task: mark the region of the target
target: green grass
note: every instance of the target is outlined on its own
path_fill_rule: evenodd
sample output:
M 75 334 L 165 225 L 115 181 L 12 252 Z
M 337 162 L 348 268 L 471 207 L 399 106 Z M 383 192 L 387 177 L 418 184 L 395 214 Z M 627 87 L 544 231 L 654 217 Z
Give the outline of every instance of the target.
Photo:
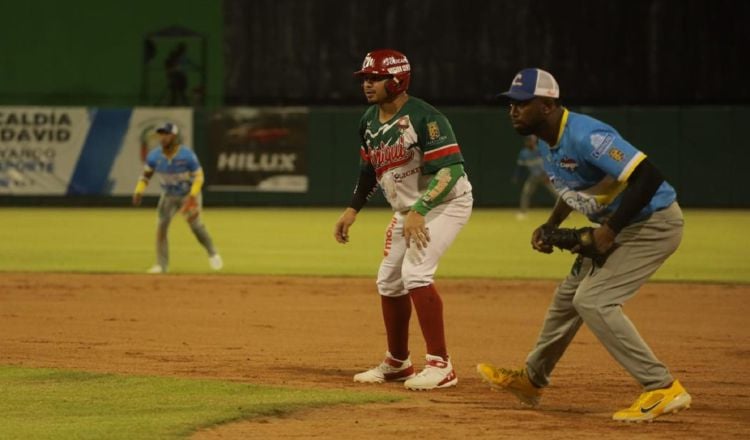
M 349 276 L 374 276 L 382 254 L 383 233 L 391 213 L 385 209 L 365 208 L 351 230 L 351 243 L 344 246 L 333 241 L 331 230 L 341 210 L 303 208 L 295 209 L 265 208 L 229 209 L 209 208 L 204 215 L 205 222 L 225 260 L 225 273 L 250 274 Z M 1 208 L 0 216 L 0 271 L 142 272 L 154 262 L 155 211 L 151 208 L 133 209 L 29 209 Z M 557 279 L 566 273 L 572 261 L 570 255 L 560 252 L 547 256 L 532 251 L 528 243 L 532 229 L 546 218 L 547 210 L 534 210 L 526 221 L 516 221 L 513 210 L 477 209 L 468 224 L 442 260 L 437 275 L 444 277 L 535 278 Z M 653 278 L 663 280 L 696 281 L 750 282 L 750 239 L 747 234 L 749 212 L 738 210 L 687 210 L 685 234 L 681 248 Z M 210 273 L 205 255 L 182 220 L 176 217 L 170 230 L 171 273 Z M 581 225 L 586 223 L 582 217 L 574 216 L 568 224 Z
M 395 401 L 400 398 L 383 394 L 329 390 L 298 390 L 256 386 L 222 381 L 112 375 L 49 369 L 30 369 L 0 365 L 0 439 L 113 439 L 183 438 L 198 429 L 237 420 L 261 416 L 280 415 L 299 408 L 336 404 L 354 404 Z
M 297 390 L 263 387 L 229 382 L 153 377 L 141 377 L 0 366 L 0 438 L 18 439 L 107 438 L 183 438 L 198 429 L 241 419 L 286 413 L 302 407 L 395 400 L 392 396 L 339 391 Z M 345 246 L 335 243 L 331 234 L 340 209 L 232 209 L 208 209 L 204 219 L 227 264 L 222 274 L 262 274 L 344 276 L 375 276 L 382 252 L 384 230 L 391 214 L 387 209 L 364 209 L 351 231 L 351 243 Z M 116 272 L 141 274 L 154 260 L 155 211 L 151 209 L 102 209 L 0 208 L 0 271 Z M 478 209 L 442 261 L 438 273 L 440 277 L 538 278 L 559 279 L 566 273 L 573 259 L 568 253 L 540 254 L 530 250 L 529 239 L 532 229 L 546 219 L 547 210 L 533 211 L 526 221 L 517 221 L 512 210 Z M 735 282 L 750 283 L 750 240 L 747 235 L 748 211 L 685 210 L 686 228 L 682 246 L 653 278 L 663 280 Z M 207 258 L 179 216 L 170 231 L 172 273 L 208 273 Z M 587 221 L 576 215 L 566 224 L 583 226 Z

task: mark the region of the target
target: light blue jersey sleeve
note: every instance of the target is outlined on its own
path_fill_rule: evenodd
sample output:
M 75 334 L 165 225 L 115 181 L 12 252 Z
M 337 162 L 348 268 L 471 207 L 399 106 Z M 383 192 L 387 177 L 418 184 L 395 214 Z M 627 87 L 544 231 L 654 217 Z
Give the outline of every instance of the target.
M 147 155 L 145 163 L 145 167 L 147 171 L 154 171 L 157 165 L 157 160 L 160 153 L 160 148 L 155 148 L 150 151 Z
M 202 168 L 201 167 L 200 163 L 194 151 L 185 149 L 190 152 L 189 153 L 186 166 L 187 168 L 190 172 L 195 172 Z
M 646 155 L 623 138 L 615 129 L 604 123 L 588 116 L 570 113 L 568 128 L 570 137 L 564 139 L 562 149 L 558 153 L 560 162 L 571 170 L 568 174 L 562 167 L 552 168 L 553 174 L 565 182 L 561 197 L 574 209 L 584 214 L 591 220 L 597 223 L 602 223 L 619 208 L 628 179 L 641 162 L 646 159 Z M 660 186 L 648 204 L 631 222 L 640 220 L 657 210 L 667 207 L 676 199 L 676 192 L 665 180 Z
M 578 144 L 583 150 L 584 156 L 587 161 L 596 167 L 615 178 L 619 182 L 626 182 L 633 171 L 647 156 L 619 135 L 615 130 L 602 127 L 598 127 L 586 135 Z

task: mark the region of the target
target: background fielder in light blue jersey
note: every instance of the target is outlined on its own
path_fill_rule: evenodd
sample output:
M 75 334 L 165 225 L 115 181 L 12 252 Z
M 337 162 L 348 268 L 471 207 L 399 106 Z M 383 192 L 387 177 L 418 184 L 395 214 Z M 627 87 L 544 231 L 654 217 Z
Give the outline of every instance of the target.
M 156 130 L 160 137 L 161 146 L 152 150 L 147 155 L 143 173 L 140 177 L 133 194 L 133 204 L 137 206 L 141 203 L 142 196 L 153 174 L 159 175 L 162 190 L 157 209 L 158 217 L 156 245 L 157 263 L 146 272 L 157 274 L 167 272 L 169 263 L 168 229 L 172 219 L 178 212 L 182 213 L 196 238 L 208 254 L 210 267 L 215 270 L 220 270 L 223 266 L 223 260 L 218 253 L 208 232 L 201 219 L 202 201 L 201 190 L 204 178 L 202 169 L 197 157 L 193 151 L 179 142 L 179 129 L 174 123 L 166 123 Z
M 622 200 L 622 194 L 633 171 L 647 156 L 629 143 L 612 127 L 591 117 L 569 111 L 565 108 L 561 126 L 561 134 L 556 146 L 552 147 L 542 139 L 539 139 L 538 147 L 544 161 L 544 167 L 557 191 L 566 203 L 574 209 L 585 214 L 594 223 L 604 223 L 619 206 Z M 675 190 L 668 182 L 663 181 L 647 205 L 631 219 L 630 223 L 640 221 L 654 212 L 668 207 L 676 198 Z
M 544 160 L 538 148 L 538 139 L 535 135 L 524 136 L 524 146 L 518 154 L 516 169 L 511 181 L 517 184 L 521 175 L 526 174 L 521 190 L 519 211 L 516 215 L 517 219 L 522 220 L 526 218 L 526 214 L 531 204 L 532 197 L 539 187 L 544 187 L 556 200 L 558 195 L 547 174 L 544 167 Z
M 195 175 L 201 168 L 200 164 L 194 152 L 183 145 L 179 145 L 176 154 L 170 158 L 166 156 L 161 147 L 154 149 L 148 153 L 146 160 L 146 170 L 150 170 L 159 177 L 161 187 L 163 192 L 171 196 L 184 196 L 188 194 L 195 179 Z

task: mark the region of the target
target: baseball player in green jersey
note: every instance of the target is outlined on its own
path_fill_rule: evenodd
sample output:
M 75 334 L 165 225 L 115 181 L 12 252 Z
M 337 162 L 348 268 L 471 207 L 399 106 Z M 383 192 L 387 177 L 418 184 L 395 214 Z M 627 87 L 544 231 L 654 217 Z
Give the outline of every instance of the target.
M 539 137 L 538 147 L 544 162 L 544 167 L 559 196 L 547 222 L 532 232 L 531 243 L 533 250 L 551 254 L 552 246 L 547 240 L 574 209 L 599 226 L 591 229 L 588 238 L 570 248 L 580 252 L 569 274 L 557 288 L 534 347 L 527 357 L 525 367 L 518 369 L 497 368 L 489 364 L 478 364 L 477 369 L 481 377 L 494 387 L 511 392 L 528 406 L 537 405 L 556 365 L 580 328 L 584 323 L 613 357 L 641 386 L 643 391 L 631 407 L 615 412 L 612 419 L 620 421 L 649 421 L 659 416 L 689 408 L 692 398 L 661 361 L 656 357 L 621 308 L 680 245 L 683 229 L 683 219 L 675 191 L 645 154 L 627 141 L 611 126 L 585 115 L 572 112 L 559 104 L 559 85 L 551 74 L 540 69 L 528 68 L 518 73 L 505 94 L 510 99 L 510 117 L 514 128 L 521 135 L 535 134 Z M 595 253 L 584 256 L 582 247 L 595 248 Z
M 168 269 L 169 258 L 167 233 L 172 218 L 179 212 L 183 214 L 196 238 L 206 250 L 209 257 L 209 266 L 215 270 L 220 270 L 223 266 L 222 258 L 218 253 L 209 234 L 201 220 L 201 190 L 204 178 L 202 168 L 195 153 L 186 146 L 180 144 L 178 137 L 178 127 L 172 123 L 166 123 L 156 130 L 160 137 L 161 146 L 153 149 L 148 153 L 145 166 L 134 191 L 132 202 L 136 206 L 140 205 L 143 194 L 152 176 L 156 174 L 160 177 L 162 192 L 158 203 L 157 250 L 157 263 L 146 272 L 154 274 L 165 273 Z
M 385 232 L 384 254 L 377 277 L 377 285 L 387 337 L 387 350 L 384 360 L 377 366 L 354 376 L 354 382 L 381 383 L 388 381 L 403 381 L 406 389 L 427 390 L 456 386 L 457 378 L 445 343 L 442 301 L 432 281 L 440 258 L 469 219 L 473 205 L 472 188 L 463 167 L 463 157 L 449 121 L 437 110 L 425 102 L 406 93 L 410 80 L 410 65 L 405 55 L 394 50 L 382 49 L 368 53 L 360 70 L 354 73 L 361 78 L 365 98 L 371 105 L 361 119 L 359 130 L 362 144 L 360 149 L 361 161 L 360 175 L 351 203 L 335 224 L 334 237 L 340 244 L 348 243 L 350 229 L 358 213 L 379 185 L 394 212 Z M 409 355 L 408 332 L 413 303 L 426 345 L 426 363 L 424 369 L 416 375 Z

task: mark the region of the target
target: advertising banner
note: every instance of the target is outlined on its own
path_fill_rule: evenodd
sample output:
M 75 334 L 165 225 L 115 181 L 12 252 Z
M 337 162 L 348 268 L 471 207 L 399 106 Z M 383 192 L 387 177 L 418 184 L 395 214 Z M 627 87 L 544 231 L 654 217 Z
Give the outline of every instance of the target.
M 299 193 L 308 191 L 307 161 L 306 154 L 309 135 L 309 113 L 307 108 L 296 107 L 276 108 L 243 108 L 224 108 L 213 113 L 209 125 L 209 139 L 210 163 L 203 164 L 206 175 L 207 190 L 218 191 L 294 192 Z
M 166 121 L 172 121 L 180 127 L 183 143 L 192 146 L 192 109 L 172 108 L 102 109 L 78 107 L 0 107 L 0 195 L 130 195 L 143 168 L 143 159 L 148 150 L 158 145 L 158 139 L 154 131 L 156 126 Z M 158 183 L 152 183 L 148 194 L 158 194 Z
M 0 107 L 0 195 L 21 194 L 25 195 L 38 194 L 61 195 L 66 194 L 79 157 L 83 149 L 92 119 L 88 109 L 81 107 L 58 107 L 54 108 L 34 107 Z

